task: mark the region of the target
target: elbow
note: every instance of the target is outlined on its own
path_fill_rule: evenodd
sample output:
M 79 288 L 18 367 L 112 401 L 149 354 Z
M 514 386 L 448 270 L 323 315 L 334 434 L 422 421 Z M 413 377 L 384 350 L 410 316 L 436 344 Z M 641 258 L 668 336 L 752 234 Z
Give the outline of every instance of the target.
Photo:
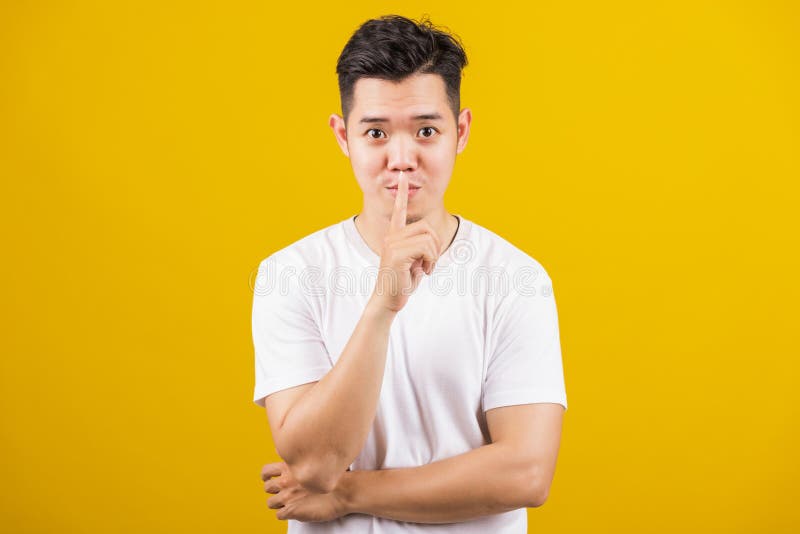
M 544 505 L 548 497 L 549 493 L 549 488 L 544 487 L 544 488 L 539 485 L 529 492 L 528 498 L 528 502 L 527 507 L 532 508 L 536 508 Z
M 523 486 L 525 493 L 524 499 L 528 508 L 536 508 L 542 506 L 546 502 L 549 495 L 550 485 L 549 480 L 545 480 L 540 471 L 534 469 L 534 472 L 526 477 L 526 482 Z

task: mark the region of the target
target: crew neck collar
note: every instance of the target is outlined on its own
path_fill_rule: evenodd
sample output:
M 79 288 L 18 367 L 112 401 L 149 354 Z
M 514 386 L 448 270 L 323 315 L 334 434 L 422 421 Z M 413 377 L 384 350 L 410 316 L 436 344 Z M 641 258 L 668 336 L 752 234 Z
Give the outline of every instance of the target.
M 342 222 L 347 238 L 351 245 L 355 247 L 361 257 L 370 265 L 378 267 L 380 264 L 380 256 L 373 251 L 368 245 L 356 227 L 355 222 L 357 214 L 349 217 Z M 440 266 L 444 267 L 452 262 L 454 253 L 458 254 L 457 250 L 463 246 L 463 240 L 469 239 L 472 223 L 459 214 L 453 214 L 459 221 L 456 233 L 451 243 L 448 247 L 441 255 L 436 264 L 437 269 Z

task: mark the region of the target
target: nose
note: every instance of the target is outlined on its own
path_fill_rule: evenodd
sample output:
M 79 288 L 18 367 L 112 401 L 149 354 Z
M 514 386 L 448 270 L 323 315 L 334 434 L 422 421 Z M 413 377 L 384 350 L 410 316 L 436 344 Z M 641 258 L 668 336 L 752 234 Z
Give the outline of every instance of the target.
M 417 154 L 414 141 L 402 135 L 394 135 L 387 144 L 387 167 L 392 171 L 413 171 L 417 166 Z

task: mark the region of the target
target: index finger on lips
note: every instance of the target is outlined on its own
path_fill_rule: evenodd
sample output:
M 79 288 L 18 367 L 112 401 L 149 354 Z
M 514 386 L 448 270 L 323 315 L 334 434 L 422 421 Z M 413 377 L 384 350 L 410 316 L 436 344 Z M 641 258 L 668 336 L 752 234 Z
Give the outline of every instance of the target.
M 408 188 L 408 183 L 404 175 L 402 170 L 398 180 L 398 188 L 393 211 L 390 223 L 390 231 L 402 229 L 406 226 L 407 214 Z

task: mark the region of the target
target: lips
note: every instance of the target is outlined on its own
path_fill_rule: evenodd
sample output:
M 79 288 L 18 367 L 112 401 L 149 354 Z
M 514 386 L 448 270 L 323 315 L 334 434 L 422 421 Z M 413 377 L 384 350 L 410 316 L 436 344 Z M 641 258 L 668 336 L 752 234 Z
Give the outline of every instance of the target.
M 410 187 L 408 191 L 408 198 L 413 199 L 421 188 L 417 187 Z M 394 198 L 399 194 L 397 186 L 392 188 L 388 187 L 386 189 L 388 190 L 390 195 Z
M 417 189 L 421 188 L 421 185 L 419 185 L 413 182 L 409 181 L 408 182 L 409 189 Z M 397 182 L 394 183 L 388 186 L 385 187 L 388 189 L 397 189 L 399 184 Z

